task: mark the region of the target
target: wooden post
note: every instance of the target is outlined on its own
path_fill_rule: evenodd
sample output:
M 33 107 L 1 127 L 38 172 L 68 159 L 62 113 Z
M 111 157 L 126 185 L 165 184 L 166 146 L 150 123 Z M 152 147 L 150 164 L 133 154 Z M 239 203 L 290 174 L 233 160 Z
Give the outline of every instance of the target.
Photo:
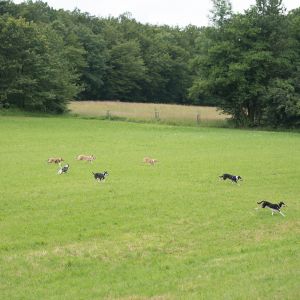
M 110 116 L 110 111 L 108 109 L 106 112 L 106 118 L 110 120 L 111 114 Z
M 155 111 L 155 118 L 158 122 L 160 120 L 159 113 L 159 111 L 157 111 L 156 107 L 154 113 Z
M 200 118 L 200 114 L 198 111 L 196 119 L 197 125 L 200 125 L 200 120 L 201 122 Z

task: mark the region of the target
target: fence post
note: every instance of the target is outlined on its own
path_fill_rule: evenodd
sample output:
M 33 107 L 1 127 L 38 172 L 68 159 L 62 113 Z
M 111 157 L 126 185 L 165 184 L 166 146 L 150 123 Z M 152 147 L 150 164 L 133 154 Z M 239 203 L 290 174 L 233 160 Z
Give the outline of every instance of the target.
M 111 116 L 110 114 L 110 110 L 107 110 L 106 113 L 106 118 L 110 120 Z
M 198 111 L 196 118 L 197 125 L 199 125 L 201 120 L 200 118 L 200 114 Z
M 154 110 L 155 116 L 155 118 L 158 122 L 160 120 L 159 113 L 159 112 L 155 107 L 155 112 Z

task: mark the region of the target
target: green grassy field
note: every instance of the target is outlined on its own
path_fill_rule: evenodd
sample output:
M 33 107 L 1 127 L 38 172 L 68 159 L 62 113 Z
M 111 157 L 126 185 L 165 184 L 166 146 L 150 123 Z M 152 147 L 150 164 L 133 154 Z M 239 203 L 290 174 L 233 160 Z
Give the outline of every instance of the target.
M 300 136 L 296 133 L 288 133 L 207 128 L 186 127 L 66 118 L 0 117 L 1 190 L 0 197 L 0 299 L 235 299 L 299 299 L 299 251 L 299 196 Z M 285 201 L 289 207 L 284 208 L 285 218 L 280 215 L 272 216 L 269 210 L 255 210 L 257 200 L 267 199 L 273 202 Z M 51 156 L 62 156 L 70 165 L 70 173 L 57 176 L 57 166 L 47 164 L 46 159 Z M 239 173 L 245 180 L 239 185 L 221 181 L 216 177 L 224 172 Z M 106 182 L 99 184 L 93 178 L 91 172 L 105 170 L 110 174 Z M 74 160 L 77 154 L 94 154 L 97 158 L 93 164 Z M 143 156 L 151 156 L 160 160 L 156 166 L 149 166 L 142 163 Z

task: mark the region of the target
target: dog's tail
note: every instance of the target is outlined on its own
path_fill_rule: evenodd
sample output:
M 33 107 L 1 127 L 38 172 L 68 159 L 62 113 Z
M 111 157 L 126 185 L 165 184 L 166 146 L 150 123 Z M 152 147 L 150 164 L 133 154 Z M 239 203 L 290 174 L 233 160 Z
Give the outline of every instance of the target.
M 260 204 L 264 202 L 265 201 L 260 201 L 262 202 L 257 202 L 257 204 Z

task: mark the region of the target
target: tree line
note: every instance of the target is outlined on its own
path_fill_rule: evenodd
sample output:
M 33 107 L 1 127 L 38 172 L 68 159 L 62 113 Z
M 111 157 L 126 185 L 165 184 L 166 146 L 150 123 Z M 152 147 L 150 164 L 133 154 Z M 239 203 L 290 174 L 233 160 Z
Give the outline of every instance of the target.
M 295 127 L 300 125 L 300 7 L 286 14 L 281 0 L 256 0 L 256 4 L 242 13 L 232 13 L 230 0 L 212 0 L 211 22 L 210 26 L 198 27 L 191 25 L 183 28 L 138 23 L 128 12 L 116 17 L 101 18 L 82 12 L 77 9 L 73 11 L 55 10 L 42 1 L 27 1 L 20 4 L 0 0 L 0 105 L 16 106 L 22 109 L 59 113 L 65 112 L 68 100 L 112 100 L 209 105 L 217 106 L 230 115 L 237 126 L 258 126 L 263 125 Z

